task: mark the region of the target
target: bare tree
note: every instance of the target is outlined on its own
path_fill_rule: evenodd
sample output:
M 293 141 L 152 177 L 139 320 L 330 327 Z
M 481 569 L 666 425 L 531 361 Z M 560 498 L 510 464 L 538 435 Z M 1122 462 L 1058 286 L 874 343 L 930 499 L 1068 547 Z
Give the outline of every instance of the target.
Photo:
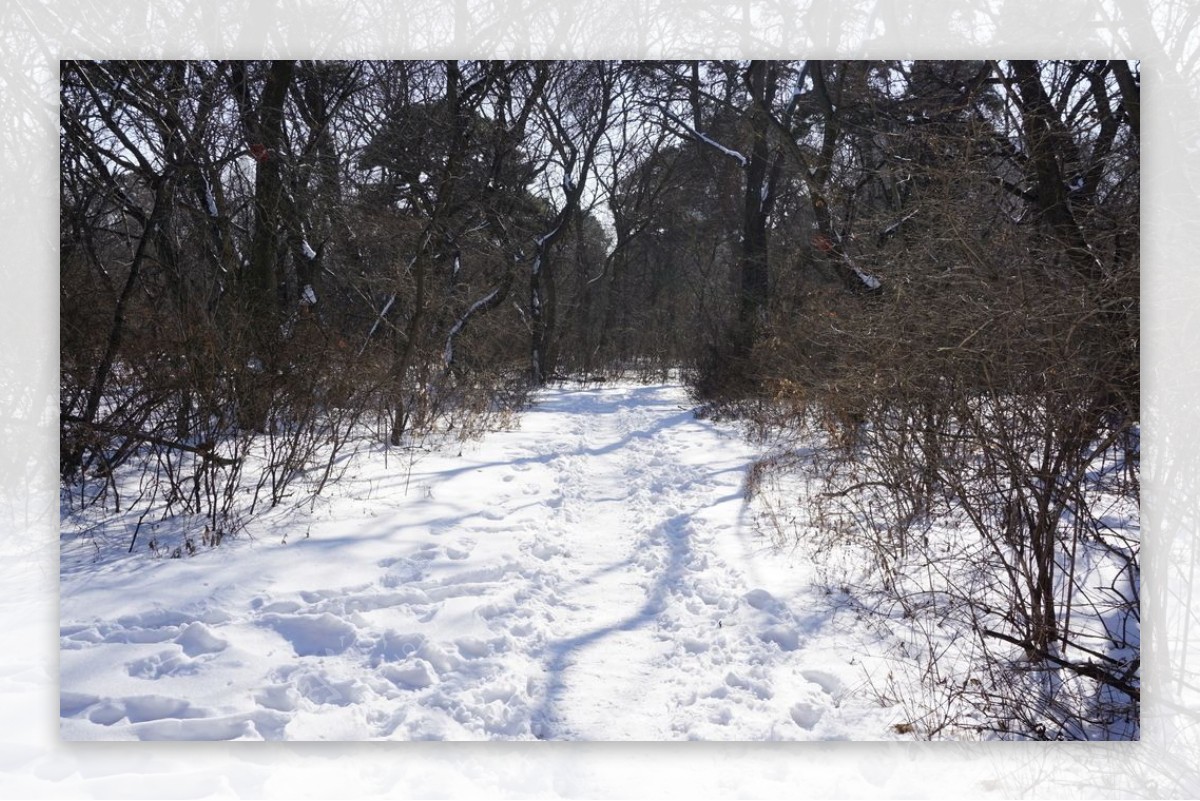
M 1137 520 L 1137 459 L 1137 136 L 1120 109 L 1113 67 L 1097 62 L 1043 62 L 955 68 L 923 64 L 907 73 L 910 90 L 879 105 L 900 109 L 909 131 L 902 150 L 884 161 L 902 160 L 908 188 L 899 208 L 884 193 L 862 194 L 845 247 L 856 263 L 886 278 L 882 292 L 865 304 L 831 293 L 775 333 L 776 347 L 761 354 L 775 376 L 772 393 L 793 411 L 775 410 L 783 421 L 811 420 L 825 432 L 831 447 L 819 461 L 812 505 L 819 537 L 860 543 L 874 558 L 885 606 L 898 603 L 908 618 L 935 617 L 962 634 L 976 683 L 946 688 L 947 665 L 932 667 L 941 646 L 930 645 L 926 713 L 951 703 L 958 725 L 972 717 L 1002 736 L 1082 738 L 1126 734 L 1139 704 L 1137 539 L 1101 503 Z M 881 181 L 880 169 L 861 169 L 846 189 Z M 916 90 L 920 80 L 934 80 L 941 93 Z M 974 536 L 947 535 L 945 526 L 965 526 Z

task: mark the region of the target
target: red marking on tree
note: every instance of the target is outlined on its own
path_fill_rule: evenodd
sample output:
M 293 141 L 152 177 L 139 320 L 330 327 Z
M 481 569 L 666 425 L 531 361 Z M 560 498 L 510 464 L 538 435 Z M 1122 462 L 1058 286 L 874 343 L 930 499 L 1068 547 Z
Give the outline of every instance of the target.
M 829 237 L 823 233 L 818 233 L 813 236 L 811 241 L 813 246 L 820 251 L 824 253 L 830 252 L 833 248 L 833 244 Z
M 253 157 L 260 163 L 268 161 L 270 156 L 268 149 L 260 143 L 253 143 L 248 146 Z

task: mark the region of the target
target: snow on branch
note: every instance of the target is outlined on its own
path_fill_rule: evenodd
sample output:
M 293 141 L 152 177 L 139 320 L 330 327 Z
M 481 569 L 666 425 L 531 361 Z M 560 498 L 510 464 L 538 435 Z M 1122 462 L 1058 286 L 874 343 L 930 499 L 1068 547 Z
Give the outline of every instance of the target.
M 206 176 L 202 174 L 201 179 L 203 183 L 204 193 L 204 198 L 206 210 L 210 217 L 215 218 L 219 216 L 215 199 L 211 185 Z
M 497 287 L 471 305 L 454 324 L 448 333 L 443 354 L 443 365 L 449 367 L 453 360 L 453 347 L 455 339 L 470 318 L 495 300 L 501 289 Z
M 858 266 L 851 265 L 852 269 L 860 281 L 870 290 L 878 290 L 882 285 L 880 279 L 873 275 L 862 270 Z
M 394 303 L 397 295 L 393 293 L 378 316 L 357 355 L 361 356 L 381 323 L 382 323 Z
M 688 124 L 665 108 L 661 108 L 662 113 L 684 129 L 689 136 L 712 147 L 722 153 L 736 160 L 744 168 L 747 164 L 747 159 L 744 155 L 721 144 Z
M 882 239 L 895 234 L 903 224 L 918 214 L 921 209 L 917 208 L 900 219 L 890 224 L 880 232 L 879 237 Z

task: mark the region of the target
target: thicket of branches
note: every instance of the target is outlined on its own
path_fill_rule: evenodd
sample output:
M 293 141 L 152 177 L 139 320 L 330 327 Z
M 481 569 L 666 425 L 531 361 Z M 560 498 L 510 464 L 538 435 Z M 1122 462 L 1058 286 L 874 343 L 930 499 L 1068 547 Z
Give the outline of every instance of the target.
M 813 480 L 786 513 L 792 531 L 815 550 L 860 547 L 877 569 L 864 583 L 908 620 L 949 620 L 983 672 L 950 693 L 937 670 L 924 673 L 953 715 L 1016 736 L 1098 737 L 1137 717 L 1137 540 L 1105 508 L 1138 506 L 1138 336 L 1139 77 L 1125 61 L 295 62 L 63 62 L 61 72 L 61 470 L 65 497 L 79 503 L 204 517 L 211 544 L 257 507 L 325 487 L 358 441 L 402 446 L 436 430 L 471 434 L 524 402 L 530 389 L 565 375 L 657 374 L 679 367 L 711 412 L 750 417 L 761 430 L 801 432 L 826 444 L 804 457 L 782 452 L 751 477 L 801 461 Z M 943 730 L 929 702 L 914 729 L 932 737 Z M 133 497 L 117 475 L 141 468 Z M 948 519 L 972 534 L 946 537 Z
M 767 402 L 758 413 L 766 424 L 820 432 L 827 446 L 800 459 L 811 480 L 784 528 L 827 556 L 848 545 L 871 557 L 874 575 L 856 579 L 879 598 L 875 609 L 929 635 L 920 643 L 907 642 L 902 658 L 915 664 L 931 695 L 913 704 L 911 728 L 929 736 L 970 729 L 1020 737 L 1077 739 L 1126 737 L 1135 732 L 1139 700 L 1138 573 L 1138 127 L 1137 84 L 1125 63 L 921 64 L 909 76 L 932 88 L 916 98 L 868 103 L 850 98 L 847 83 L 836 106 L 872 108 L 865 121 L 848 117 L 838 167 L 850 175 L 831 196 L 838 245 L 826 252 L 880 281 L 880 289 L 858 303 L 820 289 L 794 296 L 750 357 Z

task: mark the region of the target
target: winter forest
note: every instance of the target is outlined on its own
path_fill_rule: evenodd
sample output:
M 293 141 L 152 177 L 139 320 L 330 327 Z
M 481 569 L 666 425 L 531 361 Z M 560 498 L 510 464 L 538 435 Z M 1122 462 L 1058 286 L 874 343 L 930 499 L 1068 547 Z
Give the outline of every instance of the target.
M 1126 61 L 807 61 L 63 61 L 60 66 L 60 301 L 61 729 L 65 739 L 949 739 L 1103 740 L 1139 738 L 1139 151 L 1139 64 Z

